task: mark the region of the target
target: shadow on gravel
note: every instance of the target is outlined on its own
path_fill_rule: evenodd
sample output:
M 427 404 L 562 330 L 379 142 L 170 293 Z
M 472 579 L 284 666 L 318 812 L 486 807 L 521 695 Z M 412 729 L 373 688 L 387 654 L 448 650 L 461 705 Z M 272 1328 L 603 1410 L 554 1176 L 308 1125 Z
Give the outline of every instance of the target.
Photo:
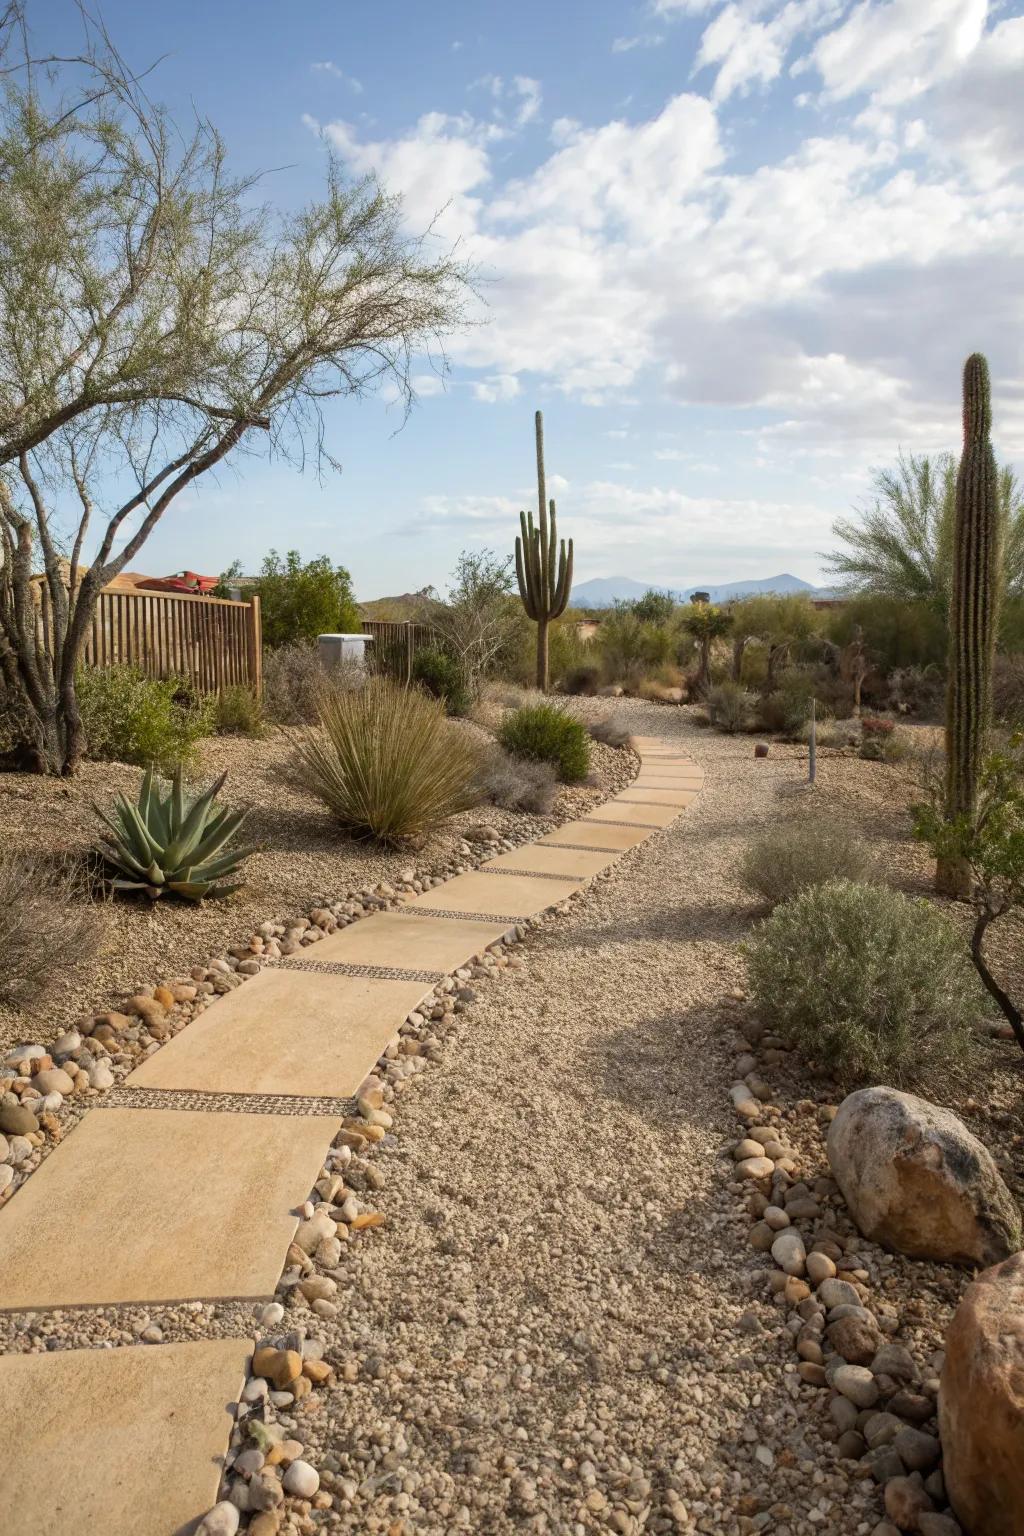
M 704 1003 L 681 1010 L 668 1010 L 642 1018 L 634 1024 L 597 1037 L 580 1054 L 577 1060 L 578 1076 L 589 1079 L 602 1095 L 638 1113 L 646 1124 L 657 1128 L 679 1130 L 690 1127 L 715 1141 L 730 1134 L 728 1087 L 731 1081 L 727 1046 L 728 1018 L 712 1004 Z
M 757 912 L 740 897 L 735 903 L 702 901 L 696 892 L 692 905 L 680 903 L 658 908 L 648 907 L 634 918 L 618 916 L 606 924 L 592 926 L 572 934 L 574 948 L 583 949 L 611 945 L 622 946 L 637 942 L 683 944 L 697 940 L 733 944 L 747 935 Z

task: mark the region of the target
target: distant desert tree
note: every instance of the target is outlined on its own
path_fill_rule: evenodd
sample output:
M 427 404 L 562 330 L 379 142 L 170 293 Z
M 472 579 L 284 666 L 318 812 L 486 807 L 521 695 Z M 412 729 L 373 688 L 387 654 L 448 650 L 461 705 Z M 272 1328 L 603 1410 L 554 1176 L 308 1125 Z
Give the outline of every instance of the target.
M 639 598 L 632 603 L 632 610 L 640 621 L 659 625 L 668 624 L 673 618 L 676 605 L 671 593 L 650 588 Z
M 488 549 L 474 551 L 464 550 L 459 556 L 446 597 L 432 605 L 428 618 L 445 650 L 458 662 L 467 686 L 474 697 L 479 696 L 484 681 L 510 659 L 519 642 L 522 628 L 521 611 L 512 594 L 515 586 L 512 556 L 501 558 Z
M 322 633 L 359 632 L 361 621 L 353 592 L 350 573 L 345 567 L 333 564 L 327 555 L 303 561 L 299 550 L 289 550 L 284 557 L 272 549 L 264 558 L 258 575 L 246 590 L 257 592 L 261 600 L 263 638 L 267 645 L 277 646 L 315 640 Z M 241 575 L 241 564 L 237 562 L 222 578 L 222 585 L 229 588 L 232 579 Z
M 86 747 L 74 679 L 100 590 L 133 561 L 176 497 L 233 455 L 265 449 L 294 463 L 336 464 L 326 445 L 322 403 L 391 386 L 410 405 L 412 365 L 426 354 L 444 367 L 443 339 L 462 322 L 470 291 L 468 271 L 428 233 L 416 239 L 405 232 L 400 203 L 371 179 L 351 184 L 329 160 L 323 196 L 296 213 L 278 215 L 252 198 L 252 182 L 231 177 L 220 137 L 203 121 L 183 138 L 82 7 L 86 37 L 79 59 L 48 60 L 43 70 L 11 53 L 21 27 L 10 25 L 0 123 L 0 681 L 8 713 L 19 720 L 25 759 L 39 771 L 73 773 Z
M 682 621 L 684 629 L 693 637 L 698 649 L 698 669 L 695 681 L 695 691 L 702 696 L 710 686 L 710 665 L 711 649 L 713 642 L 729 633 L 733 623 L 732 616 L 727 610 L 705 603 L 690 606 L 684 613 Z
M 954 455 L 920 456 L 907 453 L 900 455 L 895 468 L 875 471 L 872 500 L 852 519 L 839 519 L 832 531 L 846 547 L 827 556 L 829 570 L 845 591 L 926 602 L 945 613 L 950 600 L 955 502 L 958 461 Z M 1005 592 L 1012 597 L 1024 594 L 1024 496 L 1010 466 L 998 469 L 998 493 L 1002 540 Z

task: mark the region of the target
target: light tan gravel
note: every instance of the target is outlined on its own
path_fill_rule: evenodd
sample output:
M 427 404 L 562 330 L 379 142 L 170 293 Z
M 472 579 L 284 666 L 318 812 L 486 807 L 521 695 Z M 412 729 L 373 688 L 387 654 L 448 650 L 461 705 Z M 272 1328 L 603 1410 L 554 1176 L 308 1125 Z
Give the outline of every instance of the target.
M 201 905 L 165 900 L 152 905 L 146 898 L 120 898 L 106 907 L 107 934 L 99 964 L 86 970 L 68 968 L 44 1001 L 17 1014 L 0 1004 L 0 1049 L 23 1040 L 48 1040 L 86 1012 L 116 1006 L 120 998 L 223 953 L 229 945 L 246 942 L 258 923 L 305 914 L 313 906 L 330 903 L 349 890 L 394 880 L 411 864 L 438 873 L 456 856 L 466 826 L 484 821 L 517 840 L 531 837 L 605 799 L 633 776 L 637 766 L 634 754 L 592 744 L 592 784 L 561 788 L 551 818 L 536 818 L 487 805 L 460 815 L 430 837 L 422 848 L 385 850 L 346 838 L 321 803 L 287 778 L 291 747 L 285 735 L 275 733 L 260 741 L 226 737 L 204 740 L 192 780 L 204 785 L 227 770 L 222 803 L 252 809 L 239 839 L 258 848 L 245 865 L 246 886 L 233 897 Z M 0 834 L 5 852 L 82 855 L 96 844 L 99 824 L 92 805 L 109 803 L 117 792 L 136 795 L 141 775 L 138 767 L 89 761 L 71 781 L 14 773 L 0 773 Z M 477 726 L 462 723 L 458 726 L 488 740 Z

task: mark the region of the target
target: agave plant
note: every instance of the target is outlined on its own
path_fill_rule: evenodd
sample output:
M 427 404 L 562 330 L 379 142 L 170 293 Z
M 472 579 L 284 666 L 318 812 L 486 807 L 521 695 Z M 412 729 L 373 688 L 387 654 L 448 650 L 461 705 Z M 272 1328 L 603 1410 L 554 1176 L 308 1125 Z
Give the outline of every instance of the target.
M 145 773 L 136 805 L 119 794 L 109 815 L 98 806 L 94 807 L 110 831 L 103 834 L 103 857 L 122 875 L 111 882 L 114 889 L 144 891 L 154 900 L 169 892 L 197 901 L 209 896 L 227 896 L 245 882 L 219 883 L 235 873 L 252 848 L 224 850 L 246 817 L 247 811 L 213 810 L 213 803 L 227 777 L 226 773 L 195 799 L 185 794 L 180 764 L 164 795 L 149 768 Z

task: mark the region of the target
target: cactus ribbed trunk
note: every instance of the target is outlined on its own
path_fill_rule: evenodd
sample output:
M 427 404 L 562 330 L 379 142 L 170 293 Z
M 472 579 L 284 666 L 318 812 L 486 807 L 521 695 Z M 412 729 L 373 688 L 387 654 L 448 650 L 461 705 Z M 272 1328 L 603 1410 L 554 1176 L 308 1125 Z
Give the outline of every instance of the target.
M 542 412 L 535 412 L 536 451 L 538 490 L 538 520 L 535 527 L 532 513 L 521 512 L 521 535 L 516 540 L 515 552 L 517 576 L 521 598 L 528 616 L 537 623 L 537 686 L 542 691 L 547 692 L 549 677 L 549 624 L 566 609 L 571 589 L 573 560 L 573 540 L 558 542 L 555 501 L 547 502 Z
M 950 616 L 950 648 L 946 735 L 946 813 L 950 820 L 976 815 L 980 771 L 990 725 L 992 668 L 996 633 L 1001 550 L 997 467 L 990 440 L 991 412 L 988 366 L 984 357 L 974 353 L 965 364 L 963 382 L 963 448 L 957 476 L 953 580 Z M 970 871 L 963 860 L 939 860 L 935 888 L 946 894 L 966 899 L 971 891 Z

